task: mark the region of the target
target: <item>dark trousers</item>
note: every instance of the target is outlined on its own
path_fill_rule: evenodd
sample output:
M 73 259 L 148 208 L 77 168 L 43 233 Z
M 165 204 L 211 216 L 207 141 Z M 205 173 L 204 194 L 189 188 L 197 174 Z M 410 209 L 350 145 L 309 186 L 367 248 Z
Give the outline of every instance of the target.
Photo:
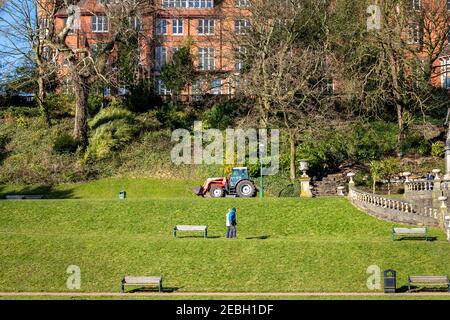
M 226 238 L 231 238 L 231 229 L 232 227 L 231 226 L 227 226 Z
M 228 227 L 229 229 L 228 234 L 229 234 L 228 238 L 236 238 L 236 226 L 232 226 Z

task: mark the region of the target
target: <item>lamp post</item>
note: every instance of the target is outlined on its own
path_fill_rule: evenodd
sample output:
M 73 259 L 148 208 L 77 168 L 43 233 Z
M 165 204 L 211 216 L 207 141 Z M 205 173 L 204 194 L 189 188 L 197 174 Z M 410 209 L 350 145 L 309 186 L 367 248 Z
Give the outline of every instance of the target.
M 263 153 L 265 149 L 265 146 L 262 142 L 259 146 L 260 162 L 260 197 L 261 199 L 264 198 L 264 194 L 263 177 L 263 160 L 262 162 Z

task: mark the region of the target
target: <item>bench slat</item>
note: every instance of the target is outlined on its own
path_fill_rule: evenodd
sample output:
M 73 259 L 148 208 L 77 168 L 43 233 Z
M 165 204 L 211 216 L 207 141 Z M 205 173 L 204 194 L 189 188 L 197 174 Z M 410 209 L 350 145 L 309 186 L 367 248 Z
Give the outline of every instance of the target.
M 207 226 L 194 226 L 182 225 L 178 225 L 175 227 L 177 231 L 205 231 L 207 228 Z
M 124 280 L 125 280 L 125 284 L 150 284 L 155 283 L 157 284 L 161 282 L 162 278 L 160 277 L 125 277 Z
M 409 279 L 411 283 L 443 283 L 448 284 L 449 282 L 448 276 L 410 276 Z
M 426 234 L 427 231 L 426 228 L 410 228 L 412 229 L 404 228 L 394 228 L 394 232 L 398 234 Z

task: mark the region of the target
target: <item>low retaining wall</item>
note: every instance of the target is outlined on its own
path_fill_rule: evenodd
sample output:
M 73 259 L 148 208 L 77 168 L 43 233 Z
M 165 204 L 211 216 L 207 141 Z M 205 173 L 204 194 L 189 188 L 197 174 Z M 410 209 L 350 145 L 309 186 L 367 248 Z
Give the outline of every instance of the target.
M 354 186 L 350 186 L 349 198 L 354 205 L 364 211 L 378 218 L 389 221 L 407 224 L 416 225 L 431 226 L 435 227 L 439 226 L 439 220 L 438 218 L 439 210 L 426 206 L 421 207 L 416 204 L 398 199 L 388 198 L 382 196 L 366 193 L 355 189 Z

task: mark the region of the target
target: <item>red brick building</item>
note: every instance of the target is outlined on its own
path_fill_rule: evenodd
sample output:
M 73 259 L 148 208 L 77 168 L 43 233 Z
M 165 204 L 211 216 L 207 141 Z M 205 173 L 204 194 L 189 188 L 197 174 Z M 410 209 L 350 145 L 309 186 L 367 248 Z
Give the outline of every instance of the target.
M 139 17 L 133 18 L 136 27 L 141 31 L 140 60 L 141 69 L 140 76 L 154 79 L 156 94 L 165 95 L 171 94 L 159 78 L 161 68 L 167 63 L 174 52 L 188 42 L 191 46 L 191 52 L 199 78 L 181 94 L 191 96 L 208 94 L 215 95 L 230 95 L 234 93 L 237 82 L 235 77 L 242 65 L 236 54 L 240 49 L 233 44 L 239 34 L 245 32 L 248 22 L 245 18 L 249 0 L 154 0 L 143 6 L 139 13 Z M 111 35 L 111 27 L 105 12 L 104 1 L 98 0 L 80 0 L 76 4 L 80 21 L 66 39 L 69 46 L 79 48 L 95 48 L 98 44 Z M 67 23 L 67 10 L 62 10 L 56 13 L 56 30 L 62 30 Z
M 199 78 L 182 93 L 186 96 L 194 96 L 207 94 L 216 95 L 233 95 L 238 84 L 237 76 L 242 65 L 236 53 L 242 50 L 236 43 L 240 33 L 244 33 L 249 21 L 245 17 L 249 15 L 248 8 L 250 0 L 148 0 L 148 7 L 143 7 L 138 18 L 134 18 L 136 26 L 141 30 L 140 61 L 141 69 L 140 76 L 154 79 L 156 93 L 160 95 L 166 95 L 170 93 L 159 78 L 161 69 L 175 51 L 187 42 L 191 43 L 192 53 Z M 79 9 L 80 25 L 67 37 L 68 45 L 79 48 L 88 46 L 94 48 L 101 40 L 111 36 L 111 27 L 105 13 L 104 2 L 113 3 L 115 0 L 81 0 L 75 3 Z M 435 63 L 432 81 L 434 85 L 448 89 L 450 88 L 450 49 L 448 45 Z M 408 35 L 408 43 L 412 46 L 419 46 L 424 36 L 422 28 L 425 22 L 412 21 Z M 412 9 L 418 12 L 427 4 L 434 2 L 450 11 L 450 0 L 410 0 Z M 64 26 L 67 18 L 67 14 L 64 10 L 57 13 L 56 28 L 61 31 Z

